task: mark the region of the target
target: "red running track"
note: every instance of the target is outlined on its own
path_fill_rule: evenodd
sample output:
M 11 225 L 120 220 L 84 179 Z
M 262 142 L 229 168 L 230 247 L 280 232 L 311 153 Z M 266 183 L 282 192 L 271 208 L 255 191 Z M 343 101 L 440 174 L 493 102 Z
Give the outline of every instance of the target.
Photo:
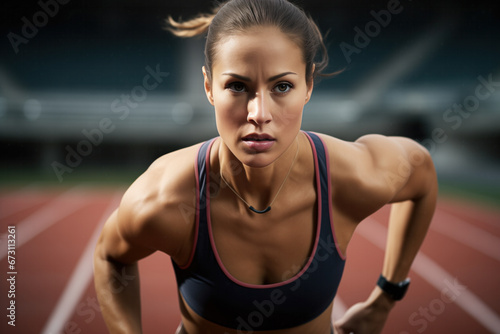
M 78 187 L 67 190 L 51 190 L 39 188 L 27 188 L 0 192 L 0 267 L 1 283 L 0 306 L 1 312 L 0 333 L 21 333 L 66 334 L 107 333 L 95 296 L 92 273 L 92 254 L 97 236 L 105 219 L 117 205 L 123 190 L 103 190 Z M 391 313 L 384 333 L 408 334 L 419 333 L 500 333 L 500 293 L 498 287 L 500 280 L 500 210 L 456 200 L 440 199 L 437 211 L 425 242 L 411 270 L 412 285 L 405 299 L 397 304 Z M 337 317 L 344 312 L 346 307 L 364 299 L 372 290 L 381 269 L 389 208 L 385 207 L 360 225 L 348 249 L 346 269 L 338 293 L 333 315 Z M 157 253 L 140 262 L 144 333 L 174 333 L 180 319 L 175 281 L 169 258 L 165 255 Z M 7 250 L 8 226 L 15 226 L 16 247 L 14 268 L 9 269 Z M 120 272 L 117 276 L 117 288 L 134 278 Z M 9 324 L 10 304 L 15 300 L 15 327 Z M 15 297 L 9 296 L 11 276 L 15 276 Z

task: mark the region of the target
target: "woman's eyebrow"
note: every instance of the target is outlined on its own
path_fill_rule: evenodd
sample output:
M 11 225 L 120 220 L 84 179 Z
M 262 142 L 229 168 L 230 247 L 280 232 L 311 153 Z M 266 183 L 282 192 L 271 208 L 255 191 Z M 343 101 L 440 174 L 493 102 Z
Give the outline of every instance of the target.
M 268 82 L 270 82 L 278 79 L 282 77 L 290 74 L 294 75 L 298 75 L 297 73 L 293 72 L 286 72 L 270 77 L 268 80 Z
M 226 73 L 222 73 L 222 75 L 225 75 L 233 77 L 243 81 L 250 81 L 252 80 L 248 77 L 243 76 L 235 73 L 227 72 Z M 270 82 L 278 79 L 289 74 L 296 75 L 298 74 L 294 72 L 284 72 L 277 75 L 268 78 L 268 82 Z

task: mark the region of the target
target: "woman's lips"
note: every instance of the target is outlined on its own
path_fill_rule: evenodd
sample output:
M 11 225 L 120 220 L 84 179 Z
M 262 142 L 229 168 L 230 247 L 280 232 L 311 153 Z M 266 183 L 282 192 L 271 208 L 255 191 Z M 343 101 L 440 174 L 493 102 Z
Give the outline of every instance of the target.
M 253 134 L 243 137 L 242 140 L 246 146 L 252 150 L 257 152 L 261 152 L 269 150 L 274 144 L 275 143 L 275 139 L 271 136 L 266 134 Z
M 251 149 L 252 150 L 259 152 L 263 152 L 268 150 L 273 146 L 275 142 L 273 141 L 266 140 L 262 141 L 244 140 L 243 142 L 247 145 L 247 147 Z

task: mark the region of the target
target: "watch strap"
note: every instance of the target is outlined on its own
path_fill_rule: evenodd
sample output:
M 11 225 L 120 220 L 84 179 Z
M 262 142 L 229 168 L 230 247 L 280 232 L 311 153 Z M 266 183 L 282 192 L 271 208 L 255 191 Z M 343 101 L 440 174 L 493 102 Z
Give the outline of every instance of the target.
M 403 281 L 395 283 L 389 281 L 381 274 L 377 282 L 377 285 L 394 300 L 398 301 L 402 299 L 406 293 L 410 283 L 410 278 L 408 278 Z

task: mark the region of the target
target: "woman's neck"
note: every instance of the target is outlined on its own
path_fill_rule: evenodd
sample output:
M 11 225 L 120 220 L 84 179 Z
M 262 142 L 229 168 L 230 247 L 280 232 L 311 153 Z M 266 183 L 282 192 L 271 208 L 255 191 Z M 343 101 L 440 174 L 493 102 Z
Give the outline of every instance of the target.
M 239 196 L 250 205 L 259 210 L 263 210 L 273 202 L 287 181 L 293 170 L 299 151 L 299 141 L 297 137 L 292 144 L 274 162 L 267 166 L 263 167 L 252 167 L 244 164 L 236 158 L 225 144 L 220 140 L 218 148 L 219 156 L 219 164 L 222 177 L 220 184 L 222 188 L 227 187 L 234 188 L 227 190 L 237 192 L 233 195 Z

